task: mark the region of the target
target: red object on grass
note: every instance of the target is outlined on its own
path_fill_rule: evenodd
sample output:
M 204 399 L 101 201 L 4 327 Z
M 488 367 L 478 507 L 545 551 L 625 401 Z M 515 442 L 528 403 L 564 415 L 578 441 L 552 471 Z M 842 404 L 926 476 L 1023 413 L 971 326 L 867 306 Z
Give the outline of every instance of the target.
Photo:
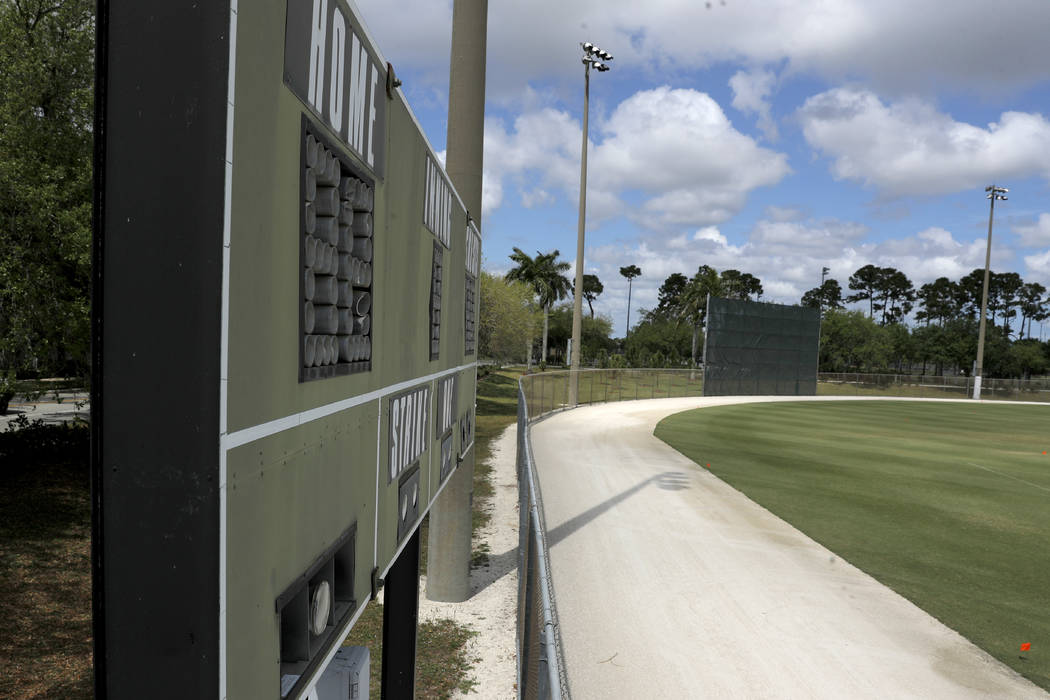
M 1020 650 L 1023 651 L 1029 651 L 1031 647 L 1031 643 L 1024 643 L 1020 645 Z

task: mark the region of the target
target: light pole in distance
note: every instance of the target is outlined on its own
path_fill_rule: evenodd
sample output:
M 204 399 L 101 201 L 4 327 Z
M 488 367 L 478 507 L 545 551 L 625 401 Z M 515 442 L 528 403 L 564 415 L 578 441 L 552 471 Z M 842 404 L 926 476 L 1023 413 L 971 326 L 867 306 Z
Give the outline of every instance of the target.
M 589 91 L 589 74 L 592 67 L 601 73 L 610 70 L 607 62 L 613 60 L 612 55 L 589 42 L 585 42 L 580 44 L 584 54 L 581 60 L 585 67 L 585 86 L 582 131 L 581 176 L 579 200 L 578 232 L 573 317 L 569 391 L 568 404 L 574 407 L 578 402 L 578 392 L 582 328 L 582 306 L 584 263 L 584 241 L 586 201 Z
M 996 200 L 1006 201 L 1007 188 L 991 185 L 985 188 L 986 198 L 990 200 L 990 209 L 982 296 L 977 353 L 974 375 L 973 399 L 978 400 L 980 399 L 984 349 L 987 305 L 990 273 L 990 257 L 994 211 L 994 204 Z

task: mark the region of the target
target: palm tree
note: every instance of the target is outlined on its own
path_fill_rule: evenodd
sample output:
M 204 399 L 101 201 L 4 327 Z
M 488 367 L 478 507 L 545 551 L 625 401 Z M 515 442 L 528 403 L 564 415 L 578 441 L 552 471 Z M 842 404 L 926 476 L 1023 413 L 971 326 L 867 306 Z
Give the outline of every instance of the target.
M 516 246 L 509 258 L 518 265 L 512 269 L 504 276 L 509 280 L 523 282 L 532 288 L 538 298 L 543 311 L 542 362 L 547 359 L 548 322 L 549 312 L 554 303 L 567 297 L 572 285 L 564 273 L 570 269 L 570 263 L 558 260 L 561 251 L 556 250 L 543 254 L 538 251 L 535 258 L 530 257 Z
M 620 274 L 628 280 L 629 286 L 627 313 L 627 326 L 625 332 L 625 338 L 629 335 L 630 325 L 630 307 L 632 284 L 633 278 L 637 277 L 641 275 L 641 270 L 634 264 L 620 268 Z

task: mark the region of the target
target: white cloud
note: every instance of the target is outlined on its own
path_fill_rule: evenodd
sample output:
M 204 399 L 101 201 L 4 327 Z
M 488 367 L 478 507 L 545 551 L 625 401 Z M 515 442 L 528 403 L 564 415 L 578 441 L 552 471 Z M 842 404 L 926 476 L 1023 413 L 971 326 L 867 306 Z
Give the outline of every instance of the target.
M 1040 253 L 1026 256 L 1024 258 L 1026 269 L 1025 280 L 1030 282 L 1035 281 L 1043 283 L 1045 285 L 1050 285 L 1050 248 Z
M 707 95 L 698 91 L 663 87 L 636 93 L 619 104 L 604 122 L 594 127 L 595 142 L 588 146 L 588 222 L 592 224 L 625 212 L 650 229 L 713 224 L 729 219 L 744 207 L 748 194 L 756 188 L 778 183 L 789 171 L 785 155 L 759 146 L 753 139 L 735 130 L 721 108 Z M 557 189 L 569 201 L 576 201 L 579 189 L 580 124 L 563 111 L 546 108 L 521 114 L 509 129 L 498 119 L 486 120 L 485 166 L 492 183 L 509 178 L 519 183 L 526 204 L 552 201 L 535 193 Z M 643 199 L 640 210 L 628 207 L 622 199 L 626 193 L 639 193 Z
M 553 195 L 546 190 L 539 188 L 522 192 L 521 197 L 522 205 L 527 208 L 534 208 L 553 203 L 554 199 Z
M 980 0 L 917 3 L 912 0 L 844 0 L 816 3 L 806 0 L 765 0 L 760 3 L 726 0 L 725 4 L 666 0 L 649 0 L 643 9 L 633 0 L 537 0 L 488 4 L 488 93 L 491 98 L 517 97 L 527 83 L 553 77 L 579 85 L 579 41 L 592 41 L 615 54 L 614 70 L 631 68 L 657 75 L 703 67 L 728 59 L 755 66 L 784 64 L 786 72 L 814 74 L 833 81 L 849 78 L 869 78 L 879 89 L 897 94 L 942 83 L 957 89 L 986 94 L 1045 80 L 1045 66 L 1050 64 L 1050 43 L 1045 40 L 1045 28 L 1050 25 L 1050 4 L 1043 0 L 1015 0 L 990 7 Z M 427 79 L 447 82 L 452 2 L 430 0 L 356 0 L 385 57 L 395 64 L 423 72 Z
M 805 218 L 804 213 L 799 209 L 788 207 L 780 207 L 771 205 L 766 207 L 765 211 L 765 215 L 767 219 L 777 222 L 799 221 Z
M 778 138 L 778 132 L 776 124 L 772 118 L 769 98 L 772 93 L 776 76 L 772 71 L 764 70 L 752 70 L 750 71 L 739 71 L 731 77 L 729 84 L 734 94 L 731 106 L 746 114 L 754 114 L 758 116 L 757 125 L 769 140 L 774 141 Z
M 720 246 L 727 246 L 728 242 L 725 236 L 721 234 L 716 227 L 711 226 L 696 230 L 693 236 L 693 241 L 710 241 Z
M 1018 235 L 1020 244 L 1025 247 L 1037 247 L 1050 246 L 1050 213 L 1041 213 L 1037 221 L 1029 224 L 1015 224 L 1012 228 L 1013 232 Z
M 1042 115 L 1019 112 L 1003 112 L 999 121 L 984 128 L 956 121 L 924 101 L 910 98 L 886 105 L 871 91 L 852 88 L 836 88 L 809 98 L 798 112 L 806 142 L 832 159 L 831 169 L 836 178 L 853 180 L 875 186 L 888 197 L 909 194 L 940 194 L 984 186 L 997 180 L 1038 175 L 1050 178 L 1050 123 Z

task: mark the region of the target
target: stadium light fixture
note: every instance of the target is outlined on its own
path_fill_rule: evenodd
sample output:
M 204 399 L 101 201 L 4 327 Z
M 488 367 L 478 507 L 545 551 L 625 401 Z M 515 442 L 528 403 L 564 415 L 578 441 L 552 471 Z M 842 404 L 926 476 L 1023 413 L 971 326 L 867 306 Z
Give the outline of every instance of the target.
M 613 56 L 592 43 L 584 42 L 580 44 L 583 51 L 582 62 L 585 66 L 585 83 L 581 157 L 581 178 L 579 196 L 579 206 L 576 269 L 573 308 L 573 318 L 571 348 L 569 393 L 568 400 L 569 406 L 576 406 L 578 402 L 580 360 L 582 352 L 582 301 L 583 295 L 585 222 L 589 99 L 589 75 L 592 67 L 599 72 L 605 72 L 611 69 L 608 62 L 613 60 Z
M 990 257 L 995 200 L 1004 201 L 1008 199 L 1005 195 L 1009 190 L 1004 187 L 999 187 L 993 184 L 985 187 L 986 197 L 990 202 L 990 207 L 986 253 L 983 283 L 978 343 L 974 374 L 974 380 L 973 399 L 978 400 L 980 399 L 986 329 L 986 320 L 989 284 L 990 278 Z

